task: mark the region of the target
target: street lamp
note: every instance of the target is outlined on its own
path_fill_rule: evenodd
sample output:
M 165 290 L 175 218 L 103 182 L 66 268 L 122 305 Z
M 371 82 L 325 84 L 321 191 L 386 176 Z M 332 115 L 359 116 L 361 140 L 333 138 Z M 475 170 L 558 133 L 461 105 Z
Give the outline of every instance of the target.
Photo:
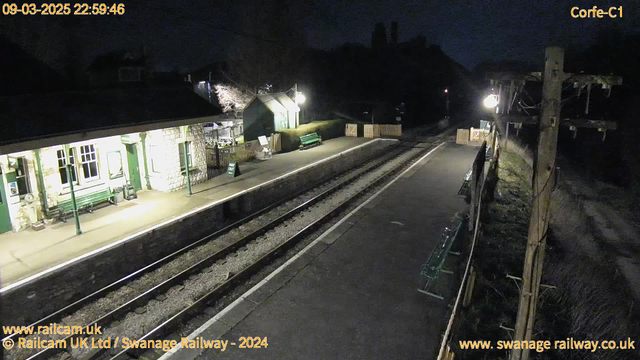
M 492 95 L 488 95 L 484 100 L 483 103 L 486 108 L 495 108 L 498 104 L 498 96 L 496 95 L 490 94 Z
M 300 92 L 297 92 L 295 96 L 295 100 L 296 104 L 302 104 L 306 101 L 306 97 Z

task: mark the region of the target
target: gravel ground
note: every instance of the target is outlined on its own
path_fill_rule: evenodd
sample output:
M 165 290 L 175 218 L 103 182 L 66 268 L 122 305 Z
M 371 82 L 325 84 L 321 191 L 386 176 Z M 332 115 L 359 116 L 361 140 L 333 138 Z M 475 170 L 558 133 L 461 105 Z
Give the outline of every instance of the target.
M 371 161 L 348 173 L 337 177 L 274 209 L 182 255 L 158 269 L 144 275 L 128 284 L 85 306 L 74 313 L 62 319 L 62 325 L 83 325 L 91 322 L 136 297 L 141 293 L 184 270 L 195 263 L 208 257 L 229 244 L 257 230 L 266 224 L 320 193 L 344 181 L 358 177 L 408 149 L 400 145 L 378 159 Z M 279 243 L 272 239 L 294 234 L 316 218 L 318 212 L 340 202 L 340 198 L 346 198 L 344 191 L 338 191 L 338 195 L 332 195 L 322 201 L 323 206 L 315 206 L 305 211 L 293 219 L 273 230 L 232 255 L 226 260 L 222 260 L 186 282 L 183 288 L 173 288 L 164 294 L 168 299 L 179 293 L 182 300 L 175 302 L 183 307 L 190 302 L 179 301 L 192 301 L 225 280 L 228 272 L 237 272 L 261 256 Z M 350 190 L 357 184 L 366 184 L 365 179 L 378 177 L 382 169 L 394 168 L 389 164 L 398 164 L 399 159 L 406 159 L 412 155 L 404 153 L 397 159 L 391 162 L 347 186 Z M 160 309 L 165 301 L 152 300 L 145 306 L 147 313 L 152 312 L 159 318 L 169 318 L 172 310 Z M 15 349 L 4 352 L 5 358 L 11 360 L 25 358 L 35 353 L 26 349 Z M 110 328 L 119 328 L 126 325 L 131 317 L 138 319 L 130 313 L 122 321 L 111 323 Z M 153 320 L 138 323 L 136 332 L 144 333 L 146 328 Z M 40 335 L 40 339 L 61 339 L 65 336 L 50 336 Z M 115 330 L 116 336 L 125 336 L 122 330 Z M 415 149 L 407 152 L 414 153 Z M 111 336 L 106 333 L 102 336 Z M 35 336 L 27 338 L 32 340 Z M 348 193 L 357 192 L 353 190 Z
M 103 330 L 102 337 L 125 337 L 133 339 L 139 338 L 151 330 L 225 281 L 229 272 L 237 273 L 248 266 L 318 218 L 330 212 L 342 202 L 366 187 L 384 173 L 400 165 L 423 149 L 412 149 L 374 170 L 366 174 L 348 186 L 302 212 L 300 214 L 263 235 L 243 248 L 204 270 L 201 274 L 194 276 L 179 286 L 174 287 L 164 294 L 167 298 L 162 301 L 158 300 L 151 300 L 143 309 L 139 309 L 126 315 L 125 318 Z M 88 349 L 73 349 L 71 353 L 73 358 L 79 358 L 88 353 Z M 118 349 L 111 349 L 114 354 Z

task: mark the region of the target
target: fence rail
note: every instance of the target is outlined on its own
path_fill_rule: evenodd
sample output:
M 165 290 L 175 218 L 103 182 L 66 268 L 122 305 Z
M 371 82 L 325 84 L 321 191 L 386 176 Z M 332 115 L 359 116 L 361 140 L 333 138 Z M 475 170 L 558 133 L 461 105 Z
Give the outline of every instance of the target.
M 263 147 L 262 147 L 257 139 L 236 145 L 217 148 L 217 146 L 205 148 L 206 152 L 207 166 L 210 168 L 226 168 L 231 161 L 246 162 L 254 159 L 258 153 L 262 152 Z M 281 151 L 281 134 L 273 134 L 273 136 L 267 138 L 269 149 L 275 153 Z
M 470 228 L 473 234 L 471 241 L 471 246 L 467 262 L 463 276 L 449 320 L 444 334 L 442 340 L 437 359 L 442 360 L 452 359 L 453 357 L 450 346 L 450 339 L 453 326 L 460 307 L 460 303 L 464 298 L 470 298 L 471 294 L 468 291 L 465 297 L 465 289 L 470 281 L 471 265 L 475 248 L 481 229 L 480 215 L 482 211 L 483 205 L 482 199 L 484 194 L 487 175 L 484 171 L 487 151 L 487 141 L 485 140 L 482 145 L 474 161 L 471 179 L 472 182 L 471 187 L 472 194 L 470 206 L 470 216 L 469 220 Z M 498 136 L 495 128 L 484 138 L 490 141 L 492 153 L 489 173 L 495 170 L 499 155 L 498 146 Z

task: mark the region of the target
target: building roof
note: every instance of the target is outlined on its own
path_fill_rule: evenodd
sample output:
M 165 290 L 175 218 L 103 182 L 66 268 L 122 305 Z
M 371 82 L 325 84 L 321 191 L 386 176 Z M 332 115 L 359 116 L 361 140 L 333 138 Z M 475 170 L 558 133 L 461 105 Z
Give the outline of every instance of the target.
M 180 120 L 215 116 L 222 112 L 193 92 L 190 86 L 172 87 L 143 87 L 120 89 L 110 89 L 42 94 L 34 94 L 5 97 L 0 97 L 0 122 L 3 128 L 0 132 L 0 146 L 72 134 L 85 134 L 92 131 L 107 129 L 123 128 L 152 123 L 163 123 Z
M 36 93 L 66 90 L 69 86 L 69 80 L 41 61 L 29 54 L 16 44 L 0 36 L 0 96 L 4 96 L 28 93 Z
M 292 101 L 290 97 L 284 93 L 277 93 L 261 94 L 256 96 L 250 103 L 256 100 L 256 99 L 264 103 L 267 108 L 273 113 L 278 113 L 285 112 L 289 111 L 296 112 L 300 111 L 299 107 Z
M 95 71 L 116 70 L 122 67 L 144 67 L 144 58 L 142 57 L 136 58 L 130 53 L 126 51 L 115 51 L 97 56 L 92 62 L 87 69 L 87 71 Z

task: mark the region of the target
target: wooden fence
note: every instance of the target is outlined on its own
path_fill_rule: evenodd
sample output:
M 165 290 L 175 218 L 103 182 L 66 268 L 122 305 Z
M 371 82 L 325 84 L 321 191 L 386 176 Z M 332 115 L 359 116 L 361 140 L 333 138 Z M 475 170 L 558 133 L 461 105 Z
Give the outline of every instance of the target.
M 219 148 L 211 147 L 205 148 L 206 152 L 207 166 L 210 168 L 226 168 L 230 161 L 237 161 L 241 163 L 243 162 L 250 161 L 256 158 L 256 154 L 262 151 L 262 147 L 257 139 L 241 144 Z M 281 151 L 281 134 L 273 134 L 273 136 L 267 138 L 270 150 L 274 153 Z
M 395 136 L 399 137 L 402 136 L 402 126 L 400 125 L 386 124 L 380 124 L 380 132 L 381 136 Z
M 467 129 L 457 129 L 456 142 L 458 144 L 466 145 L 469 143 L 470 135 L 470 131 Z
M 352 124 L 348 123 L 346 124 L 345 125 L 345 136 L 352 137 L 357 137 L 358 135 L 358 130 L 357 132 L 358 126 L 357 124 Z
M 375 138 L 383 136 L 391 136 L 398 137 L 402 136 L 402 129 L 401 125 L 385 124 L 364 124 L 364 138 Z

